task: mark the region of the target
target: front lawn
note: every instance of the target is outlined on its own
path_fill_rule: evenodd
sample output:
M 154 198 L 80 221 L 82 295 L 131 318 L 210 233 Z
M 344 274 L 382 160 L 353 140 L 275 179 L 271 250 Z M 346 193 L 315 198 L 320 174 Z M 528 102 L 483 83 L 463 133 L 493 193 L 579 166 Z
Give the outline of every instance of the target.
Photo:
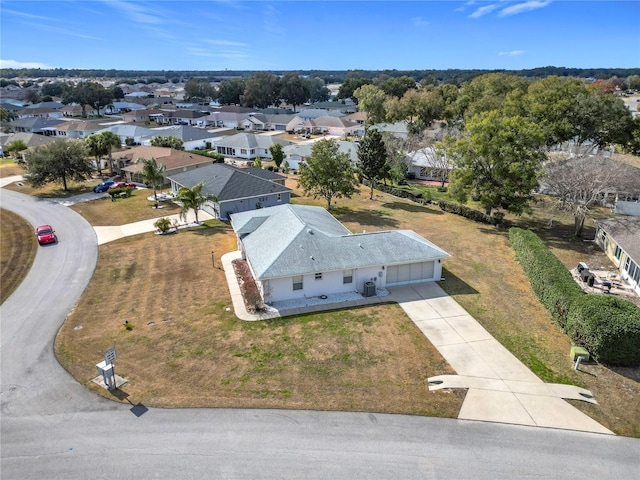
M 218 406 L 332 409 L 456 416 L 463 397 L 463 392 L 428 392 L 425 383 L 427 376 L 453 372 L 397 305 L 383 305 L 254 323 L 238 321 L 230 311 L 229 292 L 222 272 L 212 267 L 212 257 L 237 249 L 235 237 L 227 224 L 212 225 L 171 236 L 139 235 L 101 246 L 96 274 L 79 304 L 59 332 L 55 347 L 60 362 L 82 383 L 89 384 L 104 350 L 113 344 L 119 349 L 116 370 L 131 381 L 123 388 L 131 401 L 160 406 Z M 536 299 L 510 248 L 507 232 L 441 211 L 435 204 L 424 206 L 377 192 L 372 202 L 366 187 L 351 199 L 336 199 L 331 212 L 353 232 L 411 228 L 453 255 L 445 261 L 442 287 L 501 342 L 546 382 L 572 383 L 592 390 L 599 405 L 573 401 L 574 405 L 620 435 L 640 436 L 640 388 L 638 369 L 614 370 L 597 365 L 583 365 L 577 373 L 569 357 L 570 341 Z M 579 261 L 605 261 L 592 242 L 574 241 L 567 235 L 573 220 L 537 204 L 535 214 L 513 219 L 540 229 L 556 255 L 570 268 Z M 324 201 L 307 198 L 296 188 L 294 202 L 324 206 Z M 99 220 L 100 209 L 90 218 L 104 225 L 116 219 Z M 295 176 L 289 177 L 288 186 L 295 187 Z M 126 200 L 113 202 L 114 206 L 125 205 Z M 135 326 L 127 331 L 123 321 Z

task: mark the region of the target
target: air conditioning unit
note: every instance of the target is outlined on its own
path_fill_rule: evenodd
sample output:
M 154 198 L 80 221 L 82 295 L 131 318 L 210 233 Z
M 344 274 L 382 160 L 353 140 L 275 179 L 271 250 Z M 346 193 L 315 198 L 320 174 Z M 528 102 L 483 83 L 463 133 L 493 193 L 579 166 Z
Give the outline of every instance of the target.
M 367 297 L 371 297 L 376 295 L 376 285 L 373 281 L 369 281 L 364 283 L 364 296 Z
M 589 267 L 583 262 L 579 262 L 578 267 L 577 265 L 577 270 L 579 274 L 583 274 L 581 273 L 586 270 L 587 272 L 589 271 Z

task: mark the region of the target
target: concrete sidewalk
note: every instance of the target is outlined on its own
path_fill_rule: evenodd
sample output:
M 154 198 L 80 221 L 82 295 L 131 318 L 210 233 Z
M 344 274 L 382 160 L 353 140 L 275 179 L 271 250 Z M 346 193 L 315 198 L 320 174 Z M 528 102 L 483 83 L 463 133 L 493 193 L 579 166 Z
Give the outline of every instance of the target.
M 562 399 L 570 399 L 596 403 L 589 391 L 575 386 L 544 383 L 494 338 L 454 300 L 435 283 L 425 283 L 390 288 L 391 294 L 411 319 L 455 370 L 458 375 L 441 375 L 428 378 L 430 390 L 446 388 L 463 388 L 469 389 L 457 418 L 583 431 L 607 434 L 613 433 Z

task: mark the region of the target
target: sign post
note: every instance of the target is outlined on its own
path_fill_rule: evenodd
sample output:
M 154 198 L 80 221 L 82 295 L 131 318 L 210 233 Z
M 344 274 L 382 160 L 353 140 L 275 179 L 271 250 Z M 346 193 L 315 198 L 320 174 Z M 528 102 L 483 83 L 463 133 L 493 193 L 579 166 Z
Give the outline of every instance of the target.
M 104 359 L 106 366 L 111 365 L 111 372 L 113 380 L 113 384 L 114 388 L 117 388 L 115 373 L 115 367 L 113 363 L 116 359 L 116 352 L 115 347 L 112 347 L 104 352 Z

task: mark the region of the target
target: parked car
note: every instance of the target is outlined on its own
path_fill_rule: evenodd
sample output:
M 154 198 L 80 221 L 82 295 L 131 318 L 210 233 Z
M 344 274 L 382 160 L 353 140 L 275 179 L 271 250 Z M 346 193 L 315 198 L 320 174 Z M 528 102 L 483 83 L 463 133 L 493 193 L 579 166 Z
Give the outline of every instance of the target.
M 58 242 L 57 241 L 57 238 L 53 229 L 50 225 L 43 225 L 37 227 L 35 231 L 39 245 L 44 245 Z
M 136 184 L 133 182 L 124 182 L 120 181 L 122 182 L 116 182 L 111 185 L 108 187 L 109 189 L 122 188 L 130 187 L 132 188 L 136 188 Z
M 102 193 L 107 191 L 110 187 L 112 185 L 115 183 L 113 180 L 106 180 L 101 183 L 97 185 L 92 190 L 96 193 Z

